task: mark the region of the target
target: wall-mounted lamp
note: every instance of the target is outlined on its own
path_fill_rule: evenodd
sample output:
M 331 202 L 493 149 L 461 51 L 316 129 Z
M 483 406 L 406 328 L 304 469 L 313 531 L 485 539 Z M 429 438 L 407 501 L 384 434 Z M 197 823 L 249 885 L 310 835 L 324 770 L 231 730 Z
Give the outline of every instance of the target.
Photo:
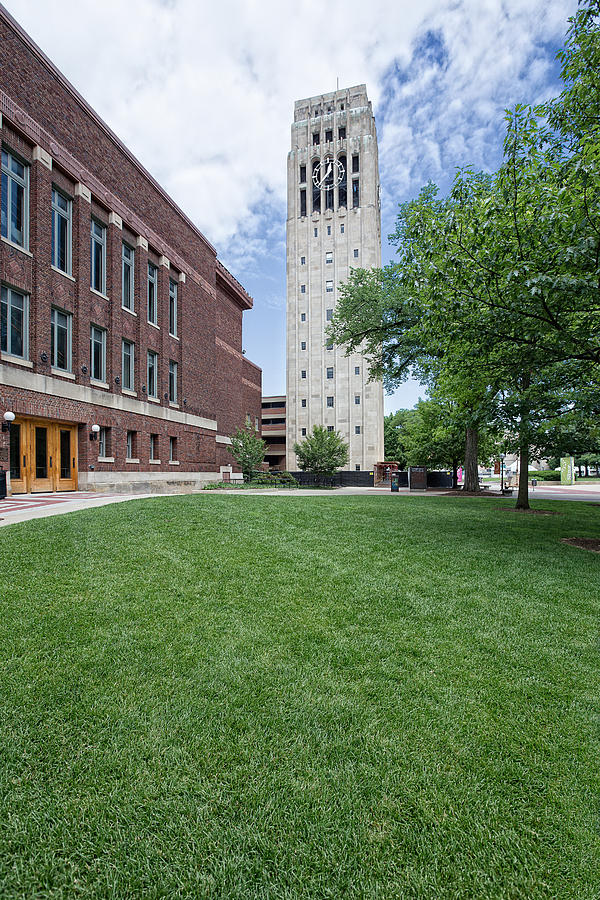
M 98 435 L 100 431 L 100 426 L 97 424 L 93 424 L 91 427 L 90 437 L 90 441 L 95 441 L 98 439 Z
M 7 411 L 4 415 L 4 420 L 2 424 L 2 432 L 9 432 L 11 424 L 15 418 L 15 414 L 11 411 Z

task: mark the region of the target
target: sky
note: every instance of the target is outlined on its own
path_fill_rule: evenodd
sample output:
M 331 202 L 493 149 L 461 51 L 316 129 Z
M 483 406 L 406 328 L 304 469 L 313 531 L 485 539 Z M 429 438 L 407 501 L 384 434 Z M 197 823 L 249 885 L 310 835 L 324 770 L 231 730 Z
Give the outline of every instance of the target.
M 373 105 L 378 134 L 382 208 L 383 262 L 395 256 L 386 238 L 394 229 L 398 204 L 414 197 L 429 179 L 446 191 L 458 166 L 493 171 L 500 163 L 505 110 L 517 103 L 535 104 L 561 92 L 556 52 L 562 47 L 569 17 L 576 9 L 576 0 L 341 0 L 223 0 L 219 3 L 199 0 L 78 0 L 75 15 L 72 0 L 4 0 L 7 9 L 215 246 L 221 260 L 254 298 L 254 309 L 244 315 L 244 347 L 249 358 L 263 368 L 263 394 L 285 394 L 285 262 L 286 164 L 295 100 L 364 82 Z M 413 405 L 426 389 L 411 380 L 385 399 L 386 412 Z

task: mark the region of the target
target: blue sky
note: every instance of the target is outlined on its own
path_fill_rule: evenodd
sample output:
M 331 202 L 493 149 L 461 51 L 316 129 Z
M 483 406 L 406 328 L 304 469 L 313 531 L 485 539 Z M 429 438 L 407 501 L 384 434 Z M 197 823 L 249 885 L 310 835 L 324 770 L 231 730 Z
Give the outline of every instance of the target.
M 519 102 L 537 103 L 560 91 L 556 53 L 563 43 L 568 18 L 576 9 L 576 0 L 362 0 L 295 0 L 225 0 L 220 4 L 187 0 L 128 0 L 126 17 L 121 0 L 78 0 L 76 16 L 67 0 L 5 0 L 6 7 L 215 245 L 221 259 L 255 299 L 254 309 L 245 315 L 244 344 L 248 357 L 262 367 L 264 394 L 285 392 L 285 178 L 294 100 L 340 88 L 364 82 L 374 106 L 379 140 L 384 262 L 394 257 L 386 237 L 393 229 L 398 204 L 414 196 L 429 178 L 446 190 L 458 165 L 492 170 L 499 164 L 505 109 Z M 386 399 L 386 412 L 413 404 L 424 389 L 411 382 Z

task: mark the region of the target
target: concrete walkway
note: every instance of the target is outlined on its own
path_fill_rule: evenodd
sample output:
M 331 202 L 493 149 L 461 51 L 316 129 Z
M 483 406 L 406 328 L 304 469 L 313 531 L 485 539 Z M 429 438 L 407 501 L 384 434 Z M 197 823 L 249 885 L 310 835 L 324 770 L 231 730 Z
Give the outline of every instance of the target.
M 62 514 L 82 509 L 94 508 L 149 496 L 159 496 L 155 494 L 132 494 L 116 493 L 112 494 L 85 492 L 64 492 L 62 493 L 51 493 L 21 494 L 8 497 L 0 501 L 0 527 L 20 522 Z

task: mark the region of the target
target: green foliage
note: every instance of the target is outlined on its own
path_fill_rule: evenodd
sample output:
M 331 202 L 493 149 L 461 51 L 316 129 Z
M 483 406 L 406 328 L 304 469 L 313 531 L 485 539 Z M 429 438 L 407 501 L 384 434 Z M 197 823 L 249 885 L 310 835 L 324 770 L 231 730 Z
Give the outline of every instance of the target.
M 242 470 L 244 481 L 252 481 L 256 471 L 264 460 L 267 445 L 260 437 L 257 431 L 250 423 L 243 428 L 238 428 L 231 437 L 231 445 L 227 448 Z
M 531 471 L 530 469 L 529 476 L 530 479 L 534 478 L 539 481 L 556 482 L 560 482 L 561 478 L 560 472 L 551 471 L 547 470 L 539 471 Z
M 311 433 L 302 442 L 294 444 L 294 451 L 297 457 L 300 470 L 310 472 L 322 476 L 330 476 L 347 463 L 349 457 L 348 446 L 339 433 L 334 431 L 329 431 L 323 426 L 315 425 Z

